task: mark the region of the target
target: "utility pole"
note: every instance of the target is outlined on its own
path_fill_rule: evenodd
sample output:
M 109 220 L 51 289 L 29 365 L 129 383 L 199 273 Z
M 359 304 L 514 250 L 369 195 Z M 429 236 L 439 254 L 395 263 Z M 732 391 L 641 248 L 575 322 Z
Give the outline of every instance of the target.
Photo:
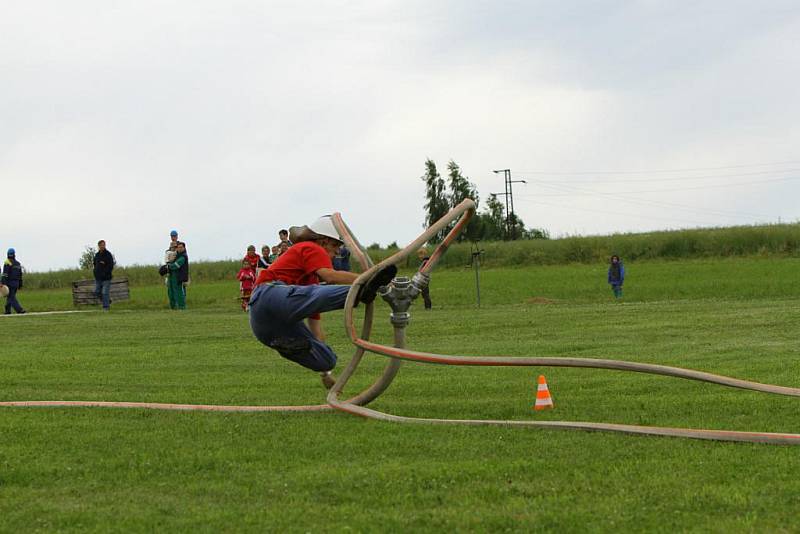
M 506 236 L 508 240 L 516 240 L 516 219 L 514 215 L 513 193 L 512 186 L 513 183 L 528 183 L 524 180 L 512 180 L 511 171 L 510 169 L 503 169 L 499 170 L 493 170 L 493 173 L 498 174 L 502 172 L 504 175 L 505 193 L 492 193 L 497 196 L 502 195 L 505 197 L 506 211 Z

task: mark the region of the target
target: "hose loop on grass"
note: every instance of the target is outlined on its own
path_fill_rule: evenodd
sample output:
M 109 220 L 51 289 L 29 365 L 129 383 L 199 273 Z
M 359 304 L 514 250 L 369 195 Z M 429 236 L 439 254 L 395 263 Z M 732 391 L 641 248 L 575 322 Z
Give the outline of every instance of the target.
M 443 419 L 407 417 L 382 412 L 364 407 L 387 389 L 397 374 L 402 360 L 449 365 L 490 366 L 541 366 L 609 369 L 654 374 L 701 381 L 742 389 L 791 396 L 800 396 L 800 388 L 763 384 L 690 369 L 615 360 L 562 357 L 521 358 L 517 357 L 477 357 L 442 355 L 406 350 L 404 332 L 395 331 L 395 347 L 369 342 L 373 324 L 374 304 L 364 305 L 364 321 L 361 334 L 357 334 L 353 316 L 357 291 L 380 269 L 391 264 L 399 264 L 435 236 L 452 225 L 444 240 L 437 246 L 429 261 L 419 271 L 428 275 L 476 211 L 474 201 L 467 199 L 454 208 L 403 249 L 375 265 L 338 213 L 333 214 L 332 221 L 361 267 L 362 273 L 354 282 L 347 296 L 344 311 L 344 327 L 355 348 L 354 356 L 329 392 L 326 405 L 288 406 L 231 406 L 91 401 L 22 401 L 0 402 L 0 406 L 15 407 L 98 407 L 245 412 L 313 412 L 333 409 L 377 420 L 402 423 L 458 425 L 485 425 L 599 431 L 710 440 L 793 445 L 800 445 L 800 434 L 767 433 L 659 427 L 605 423 L 561 421 Z M 363 359 L 366 351 L 390 358 L 382 375 L 368 388 L 345 402 L 338 398 Z
M 345 329 L 356 348 L 356 355 L 328 393 L 327 401 L 333 408 L 347 413 L 384 421 L 423 424 L 524 426 L 529 427 L 571 429 L 691 438 L 695 439 L 800 445 L 800 434 L 788 434 L 654 427 L 605 423 L 559 421 L 463 420 L 405 417 L 381 412 L 347 401 L 338 400 L 340 394 L 367 351 L 389 357 L 393 361 L 402 360 L 449 365 L 490 366 L 543 366 L 609 369 L 654 374 L 702 381 L 737 388 L 791 396 L 800 396 L 800 389 L 754 382 L 694 370 L 658 365 L 615 360 L 562 357 L 527 358 L 513 357 L 477 357 L 442 355 L 406 350 L 403 336 L 395 336 L 395 347 L 369 342 L 373 309 L 370 304 L 365 311 L 365 321 L 360 338 L 356 333 L 353 311 L 358 288 L 365 283 L 380 269 L 391 264 L 399 264 L 441 231 L 456 222 L 431 256 L 429 262 L 419 270 L 426 275 L 430 272 L 475 212 L 475 202 L 467 199 L 453 209 L 406 247 L 379 263 L 365 270 L 353 284 L 345 304 Z M 334 224 L 350 249 L 366 254 L 337 212 L 333 217 Z M 394 377 L 386 374 L 374 384 L 386 388 Z

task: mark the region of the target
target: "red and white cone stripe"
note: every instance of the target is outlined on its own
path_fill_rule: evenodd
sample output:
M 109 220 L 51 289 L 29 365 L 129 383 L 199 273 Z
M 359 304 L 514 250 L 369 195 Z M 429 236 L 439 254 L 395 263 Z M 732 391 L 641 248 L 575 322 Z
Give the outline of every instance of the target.
M 538 378 L 538 383 L 536 399 L 534 410 L 552 409 L 554 406 L 544 375 L 540 375 Z

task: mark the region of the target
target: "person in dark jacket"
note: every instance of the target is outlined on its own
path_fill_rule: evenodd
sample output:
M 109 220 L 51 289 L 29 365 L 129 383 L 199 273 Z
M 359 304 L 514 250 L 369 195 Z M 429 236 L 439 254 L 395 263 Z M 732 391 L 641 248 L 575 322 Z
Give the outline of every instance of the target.
M 335 256 L 333 259 L 333 264 L 334 270 L 341 271 L 351 271 L 350 258 L 351 254 L 349 250 L 346 245 L 342 244 L 337 251 Z
M 430 259 L 427 248 L 423 247 L 417 251 L 417 255 L 420 262 L 420 269 L 426 265 Z M 426 286 L 422 289 L 421 293 L 424 303 L 424 307 L 428 310 L 432 309 L 432 304 L 430 296 L 430 291 L 428 286 Z
M 18 301 L 16 295 L 17 291 L 23 287 L 23 276 L 21 264 L 16 260 L 14 248 L 9 248 L 7 252 L 7 259 L 5 260 L 0 278 L 0 283 L 8 287 L 9 292 L 6 298 L 4 313 L 10 315 L 12 307 L 16 313 L 21 314 L 26 313 Z
M 188 280 L 188 276 L 189 266 L 185 246 L 182 242 L 178 241 L 176 247 L 176 256 L 175 260 L 167 264 L 169 269 L 168 280 L 168 295 L 170 308 L 182 310 L 186 308 L 186 298 L 184 285 Z
M 112 272 L 115 265 L 115 260 L 111 252 L 107 250 L 105 241 L 101 240 L 97 242 L 98 247 L 98 251 L 95 255 L 93 261 L 93 272 L 95 280 L 95 294 L 97 298 L 102 300 L 102 306 L 105 311 L 108 311 L 110 307 L 110 288 L 112 277 Z
M 263 245 L 261 249 L 262 254 L 259 259 L 256 269 L 258 270 L 270 268 L 269 267 L 271 263 L 270 258 L 270 249 L 269 245 Z
M 618 299 L 622 297 L 622 287 L 624 282 L 625 272 L 623 264 L 618 255 L 613 255 L 610 259 L 610 265 L 608 271 L 608 282 L 611 286 L 614 296 Z

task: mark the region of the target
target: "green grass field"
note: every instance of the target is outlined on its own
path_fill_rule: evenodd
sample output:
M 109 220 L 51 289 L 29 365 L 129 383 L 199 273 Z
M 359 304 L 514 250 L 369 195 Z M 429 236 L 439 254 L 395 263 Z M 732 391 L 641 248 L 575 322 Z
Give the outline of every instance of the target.
M 554 430 L 401 425 L 371 421 L 343 414 L 223 414 L 89 408 L 0 408 L 0 531 L 518 531 L 522 530 L 583 531 L 797 531 L 800 454 L 798 448 Z M 482 307 L 476 309 L 473 271 L 452 269 L 433 274 L 434 311 L 426 312 L 416 305 L 408 335 L 409 348 L 446 354 L 595 357 L 674 365 L 775 384 L 800 387 L 800 258 L 741 258 L 629 264 L 624 301 L 613 302 L 602 265 L 575 265 L 486 270 L 481 273 Z M 317 404 L 325 397 L 316 375 L 281 359 L 255 340 L 237 303 L 234 281 L 191 285 L 186 313 L 166 311 L 166 291 L 160 286 L 133 287 L 131 301 L 114 305 L 111 313 L 0 317 L 0 400 L 101 400 L 231 404 Z M 407 416 L 588 421 L 752 431 L 800 432 L 798 400 L 671 378 L 612 371 L 550 368 L 463 368 L 405 363 L 391 388 L 371 406 Z M 19 298 L 30 311 L 72 309 L 68 290 L 21 291 Z M 329 341 L 340 353 L 340 368 L 351 356 L 338 312 L 325 319 Z M 548 412 L 532 412 L 537 375 L 546 375 L 557 408 Z M 386 361 L 370 355 L 348 392 L 372 382 Z M 379 303 L 374 339 L 389 343 L 388 306 Z

